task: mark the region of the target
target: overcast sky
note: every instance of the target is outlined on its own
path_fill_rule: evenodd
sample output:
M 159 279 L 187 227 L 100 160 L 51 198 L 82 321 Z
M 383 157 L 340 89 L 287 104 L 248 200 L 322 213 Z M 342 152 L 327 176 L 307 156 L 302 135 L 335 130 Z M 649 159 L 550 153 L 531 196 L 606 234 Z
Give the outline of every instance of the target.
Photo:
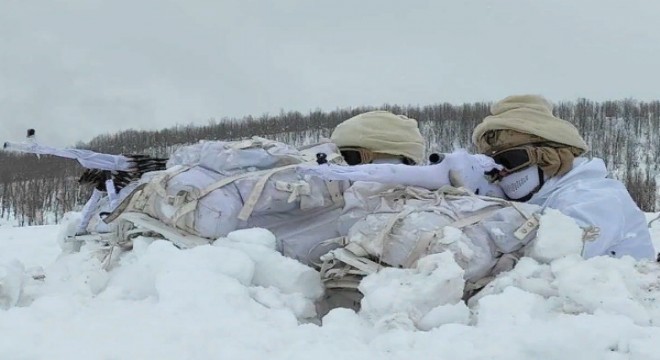
M 35 127 L 45 143 L 61 146 L 92 139 L 95 135 L 129 129 L 159 129 L 177 124 L 206 123 L 208 119 L 279 113 L 280 109 L 303 111 L 383 104 L 424 105 L 447 101 L 455 103 L 498 99 L 516 93 L 539 93 L 554 101 L 585 97 L 597 100 L 633 97 L 641 100 L 660 99 L 660 1 L 654 0 L 484 0 L 391 1 L 387 0 L 274 0 L 270 1 L 174 0 L 0 0 L 0 131 L 4 141 L 23 138 L 26 127 Z

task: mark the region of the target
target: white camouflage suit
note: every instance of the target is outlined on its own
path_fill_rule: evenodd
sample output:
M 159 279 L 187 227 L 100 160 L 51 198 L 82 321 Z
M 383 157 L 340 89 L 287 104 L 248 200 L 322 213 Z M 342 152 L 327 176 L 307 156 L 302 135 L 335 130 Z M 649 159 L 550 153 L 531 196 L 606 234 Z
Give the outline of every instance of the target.
M 637 206 L 623 184 L 619 181 L 608 177 L 608 172 L 602 159 L 596 158 L 588 159 L 583 155 L 590 149 L 574 125 L 553 115 L 552 106 L 545 98 L 537 95 L 513 95 L 491 105 L 491 115 L 485 118 L 473 131 L 472 140 L 481 153 L 491 155 L 496 158 L 510 151 L 523 148 L 530 154 L 544 154 L 532 160 L 527 168 L 511 172 L 499 180 L 503 190 L 509 198 L 519 198 L 524 195 L 528 199 L 527 203 L 555 209 L 571 217 L 583 226 L 590 225 L 599 228 L 599 235 L 586 244 L 582 255 L 586 258 L 603 255 L 616 257 L 629 256 L 638 259 L 654 259 L 654 250 L 644 213 Z

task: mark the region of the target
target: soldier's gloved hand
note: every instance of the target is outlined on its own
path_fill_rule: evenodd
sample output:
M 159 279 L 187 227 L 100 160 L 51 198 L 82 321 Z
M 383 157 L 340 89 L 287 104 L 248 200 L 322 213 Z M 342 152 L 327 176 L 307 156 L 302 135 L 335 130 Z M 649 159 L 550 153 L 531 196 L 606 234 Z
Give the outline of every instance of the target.
M 497 197 L 503 197 L 503 193 L 499 185 L 491 183 L 486 174 L 494 169 L 498 170 L 502 168 L 501 165 L 495 163 L 493 159 L 485 155 L 479 154 L 470 154 L 463 150 L 459 150 L 452 153 L 446 154 L 440 163 L 448 169 L 450 182 L 453 187 L 463 187 L 472 191 L 476 194 Z

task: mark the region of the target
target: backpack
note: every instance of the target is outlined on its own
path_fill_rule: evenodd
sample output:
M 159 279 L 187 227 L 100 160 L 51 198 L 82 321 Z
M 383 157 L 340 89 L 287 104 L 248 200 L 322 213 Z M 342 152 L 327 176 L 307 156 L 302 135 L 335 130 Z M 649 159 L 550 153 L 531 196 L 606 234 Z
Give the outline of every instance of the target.
M 192 235 L 210 242 L 235 230 L 253 227 L 262 227 L 270 230 L 277 236 L 279 250 L 286 255 L 302 260 L 309 255 L 308 251 L 320 240 L 337 235 L 335 222 L 344 204 L 342 195 L 348 186 L 348 182 L 336 181 L 325 181 L 315 177 L 305 177 L 296 171 L 297 166 L 304 163 L 316 163 L 316 153 L 325 153 L 329 162 L 339 162 L 344 161 L 333 143 L 322 143 L 299 150 L 282 143 L 258 137 L 241 141 L 206 141 L 179 149 L 171 156 L 165 171 L 146 173 L 135 191 L 126 198 L 105 221 L 111 221 L 126 212 L 146 215 L 186 235 Z
M 368 187 L 350 189 L 345 195 L 349 212 L 341 215 L 340 224 L 345 217 L 355 219 L 344 237 L 334 240 L 343 246 L 322 256 L 320 272 L 326 291 L 326 302 L 347 305 L 355 309 L 359 308 L 359 284 L 362 278 L 385 267 L 413 268 L 420 259 L 428 255 L 447 251 L 451 251 L 457 264 L 465 271 L 466 293 L 483 287 L 496 269 L 500 270 L 502 254 L 513 254 L 535 238 L 539 220 L 535 214 L 540 208 L 535 205 L 511 202 L 501 199 L 475 195 L 460 188 L 445 187 L 435 191 L 411 187 L 397 187 L 371 194 Z M 359 199 L 357 207 L 350 208 L 351 198 Z M 504 257 L 507 262 L 512 258 Z

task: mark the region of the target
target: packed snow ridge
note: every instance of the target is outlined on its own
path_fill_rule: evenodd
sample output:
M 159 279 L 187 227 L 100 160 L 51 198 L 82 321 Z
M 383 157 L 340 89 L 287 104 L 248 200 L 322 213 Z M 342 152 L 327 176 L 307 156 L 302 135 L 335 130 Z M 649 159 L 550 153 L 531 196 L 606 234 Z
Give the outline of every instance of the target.
M 364 279 L 359 288 L 365 295 L 360 313 L 339 308 L 318 319 L 314 303 L 323 291 L 317 272 L 275 251 L 275 238 L 269 231 L 257 228 L 237 231 L 208 245 L 181 251 L 166 241 L 143 237 L 136 239 L 133 250 L 121 255 L 118 265 L 106 272 L 92 244 L 75 253 L 63 252 L 57 244 L 58 226 L 17 228 L 0 226 L 0 333 L 0 359 L 213 359 L 408 359 L 412 358 L 481 359 L 660 359 L 660 270 L 657 263 L 600 257 L 583 260 L 579 255 L 582 246 L 580 229 L 571 220 L 552 210 L 541 218 L 538 240 L 513 270 L 502 274 L 466 303 L 461 300 L 464 286 L 463 271 L 448 253 L 430 255 L 420 260 L 414 269 L 385 269 Z M 660 223 L 651 229 L 657 248 L 660 237 Z

